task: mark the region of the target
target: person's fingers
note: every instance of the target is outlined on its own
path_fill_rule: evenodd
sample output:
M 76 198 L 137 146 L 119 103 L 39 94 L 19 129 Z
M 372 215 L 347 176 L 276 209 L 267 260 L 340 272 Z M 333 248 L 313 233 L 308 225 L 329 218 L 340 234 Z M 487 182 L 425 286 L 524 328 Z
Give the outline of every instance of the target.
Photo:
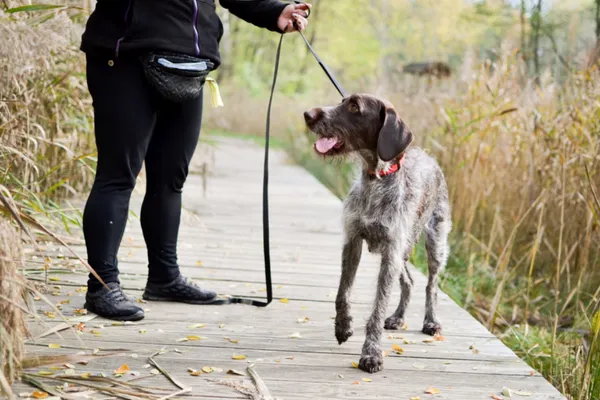
M 304 30 L 306 27 L 308 23 L 307 19 L 297 14 L 293 14 L 293 19 L 294 17 L 296 25 L 298 29 L 299 30 Z
M 294 8 L 294 12 L 297 13 L 301 12 L 300 16 L 301 14 L 303 17 L 307 17 L 309 16 L 310 8 L 313 6 L 310 4 L 296 4 Z

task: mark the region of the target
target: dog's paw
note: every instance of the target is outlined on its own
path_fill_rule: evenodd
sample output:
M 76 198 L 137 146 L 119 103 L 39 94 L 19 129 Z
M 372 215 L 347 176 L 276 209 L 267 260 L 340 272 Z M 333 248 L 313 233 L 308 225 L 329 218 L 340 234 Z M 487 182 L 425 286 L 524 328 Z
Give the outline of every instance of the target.
M 441 333 L 442 328 L 441 324 L 437 321 L 430 321 L 424 323 L 422 330 L 423 333 L 433 336 Z
M 383 369 L 383 357 L 380 351 L 378 354 L 377 352 L 371 352 L 370 354 L 362 355 L 359 362 L 359 369 L 366 372 L 371 373 L 375 373 Z
M 353 334 L 353 330 L 351 322 L 353 321 L 351 317 L 344 318 L 336 319 L 335 326 L 335 335 L 337 340 L 340 345 L 348 340 Z
M 403 327 L 404 326 L 404 322 L 403 318 L 393 317 L 395 316 L 389 316 L 385 321 L 384 328 L 390 330 L 397 330 Z

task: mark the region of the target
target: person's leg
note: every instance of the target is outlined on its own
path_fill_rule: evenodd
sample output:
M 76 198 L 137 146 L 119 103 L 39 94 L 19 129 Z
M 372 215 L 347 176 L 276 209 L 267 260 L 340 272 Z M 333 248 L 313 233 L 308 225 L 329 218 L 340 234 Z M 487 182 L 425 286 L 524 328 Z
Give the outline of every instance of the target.
M 145 160 L 147 183 L 146 193 L 141 212 L 141 223 L 148 251 L 149 267 L 148 285 L 143 297 L 148 300 L 181 301 L 196 303 L 206 303 L 215 299 L 216 293 L 202 289 L 185 280 L 180 274 L 177 258 L 177 245 L 182 205 L 182 190 L 187 177 L 191 160 L 198 143 L 202 118 L 202 96 L 196 99 L 179 103 L 162 102 L 158 112 L 156 124 Z
M 145 79 L 140 64 L 135 58 L 118 60 L 111 66 L 106 58 L 88 56 L 87 61 L 87 75 L 88 87 L 93 101 L 95 136 L 98 155 L 96 177 L 85 207 L 83 217 L 83 227 L 89 263 L 103 280 L 112 288 L 108 292 L 91 273 L 88 282 L 88 295 L 86 305 L 90 310 L 108 318 L 127 319 L 131 317 L 143 317 L 143 310 L 123 298 L 119 288 L 117 255 L 128 217 L 130 197 L 143 162 L 156 120 L 156 106 Z

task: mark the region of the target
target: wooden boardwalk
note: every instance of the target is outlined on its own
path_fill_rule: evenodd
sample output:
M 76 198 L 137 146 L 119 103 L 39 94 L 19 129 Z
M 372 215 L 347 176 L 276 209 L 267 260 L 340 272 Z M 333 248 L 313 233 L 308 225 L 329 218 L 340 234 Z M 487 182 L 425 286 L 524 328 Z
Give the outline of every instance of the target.
M 74 354 L 84 351 L 89 363 L 40 367 L 32 370 L 63 376 L 103 373 L 106 377 L 114 377 L 114 370 L 126 363 L 130 370 L 117 380 L 130 380 L 142 386 L 168 389 L 163 397 L 179 389 L 161 373 L 148 364 L 148 356 L 163 349 L 154 360 L 183 386 L 192 388 L 190 392 L 177 398 L 230 399 L 257 398 L 244 395 L 242 385 L 253 388 L 251 377 L 227 374 L 228 369 L 245 372 L 250 361 L 273 397 L 283 399 L 479 399 L 502 398 L 503 387 L 522 393 L 512 395 L 516 399 L 563 399 L 559 392 L 442 292 L 439 296 L 439 314 L 443 327 L 444 341 L 424 342 L 428 337 L 420 332 L 424 310 L 425 277 L 414 269 L 415 285 L 414 296 L 408 313 L 406 330 L 385 332 L 382 347 L 388 352 L 382 372 L 370 375 L 353 367 L 352 362 L 358 362 L 364 337 L 364 325 L 370 313 L 378 268 L 378 259 L 364 251 L 353 294 L 354 336 L 342 346 L 337 345 L 333 330 L 334 302 L 340 269 L 341 235 L 341 202 L 307 172 L 287 161 L 282 152 L 272 151 L 270 189 L 272 257 L 275 300 L 267 309 L 243 305 L 205 306 L 159 303 L 145 303 L 146 319 L 136 323 L 117 326 L 100 318 L 84 322 L 79 333 L 68 329 L 41 337 L 48 329 L 66 327 L 65 322 L 47 312 L 50 308 L 38 301 L 46 326 L 31 322 L 30 327 L 35 340 L 27 341 L 28 354 Z M 180 237 L 180 262 L 184 274 L 221 293 L 264 298 L 261 210 L 262 149 L 249 142 L 220 138 L 216 146 L 202 144 L 198 151 L 184 193 L 184 214 Z M 146 264 L 145 248 L 138 220 L 134 218 L 128 225 L 120 255 L 121 280 L 128 293 L 139 299 L 145 284 Z M 83 307 L 84 295 L 80 288 L 87 276 L 79 270 L 74 274 L 67 268 L 53 270 L 50 299 L 56 304 L 60 303 L 70 325 L 77 325 L 82 317 L 75 312 Z M 66 257 L 66 251 L 50 244 L 46 250 L 55 256 L 64 253 L 63 263 L 78 264 Z M 141 183 L 132 204 L 132 211 L 138 214 L 143 191 Z M 395 286 L 390 312 L 397 306 L 399 288 Z M 14 386 L 17 392 L 32 392 L 31 386 L 20 384 Z M 392 351 L 393 343 L 405 350 L 400 356 Z M 200 371 L 210 371 L 192 376 L 188 369 Z M 439 394 L 426 394 L 429 388 L 437 389 Z M 85 248 L 79 244 L 76 249 L 85 256 Z M 93 398 L 110 398 L 96 393 Z

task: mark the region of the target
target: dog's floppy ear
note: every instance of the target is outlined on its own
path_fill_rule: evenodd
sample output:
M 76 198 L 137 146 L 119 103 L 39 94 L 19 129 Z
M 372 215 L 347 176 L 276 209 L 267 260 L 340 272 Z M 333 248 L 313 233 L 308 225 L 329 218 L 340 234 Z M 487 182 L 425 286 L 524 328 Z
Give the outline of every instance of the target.
M 382 106 L 381 114 L 382 122 L 382 127 L 379 133 L 377 145 L 377 152 L 380 159 L 385 162 L 390 161 L 406 150 L 413 140 L 413 134 L 398 116 L 394 108 Z

